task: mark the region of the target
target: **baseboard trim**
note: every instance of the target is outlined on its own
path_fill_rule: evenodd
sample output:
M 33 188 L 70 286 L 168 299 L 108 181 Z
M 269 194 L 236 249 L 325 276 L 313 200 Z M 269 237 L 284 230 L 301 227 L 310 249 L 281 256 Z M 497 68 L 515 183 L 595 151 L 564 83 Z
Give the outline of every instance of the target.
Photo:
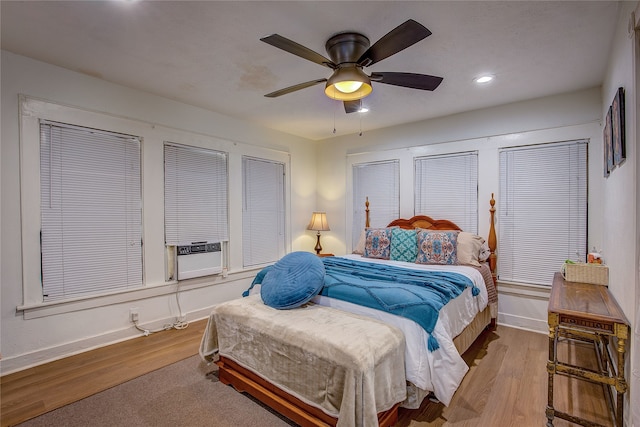
M 546 334 L 548 333 L 548 323 L 545 321 L 537 319 L 524 317 L 511 314 L 502 313 L 498 313 L 498 324 L 528 331 Z
M 81 353 L 143 336 L 143 334 L 132 326 L 124 329 L 110 332 L 96 336 L 57 346 L 39 350 L 29 353 L 9 358 L 4 358 L 0 360 L 0 376 L 6 375 L 58 360 Z M 186 318 L 187 322 L 192 322 L 208 318 L 214 306 L 187 313 Z M 151 330 L 161 329 L 164 325 L 172 323 L 177 319 L 174 317 L 168 317 L 151 322 L 139 325 L 143 328 Z

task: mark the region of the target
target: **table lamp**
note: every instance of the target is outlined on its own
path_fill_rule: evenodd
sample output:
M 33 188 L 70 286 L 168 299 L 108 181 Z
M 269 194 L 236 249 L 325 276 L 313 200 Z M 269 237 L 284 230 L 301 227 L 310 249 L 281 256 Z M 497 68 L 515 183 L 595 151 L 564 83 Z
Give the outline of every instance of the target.
M 320 242 L 320 231 L 330 231 L 327 220 L 325 212 L 313 212 L 312 217 L 307 229 L 317 231 L 317 242 L 315 248 L 316 253 L 319 255 L 322 249 Z

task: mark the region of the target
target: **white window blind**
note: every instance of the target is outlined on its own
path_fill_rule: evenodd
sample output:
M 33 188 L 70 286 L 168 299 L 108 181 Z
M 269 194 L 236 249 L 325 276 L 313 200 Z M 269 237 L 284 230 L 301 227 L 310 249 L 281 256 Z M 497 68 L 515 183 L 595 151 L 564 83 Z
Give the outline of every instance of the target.
M 499 156 L 500 170 L 500 194 L 498 214 L 499 242 L 498 251 L 499 257 L 498 266 L 500 280 L 535 284 L 551 285 L 554 273 L 559 271 L 564 260 L 585 261 L 587 248 L 587 141 L 575 141 L 500 150 Z
M 285 164 L 243 156 L 242 162 L 243 168 L 243 262 L 244 268 L 276 261 L 285 254 Z
M 427 215 L 435 219 L 447 219 L 452 221 L 464 230 L 476 234 L 478 219 L 478 170 L 477 161 L 478 157 L 476 152 L 424 157 L 415 159 L 415 182 L 414 186 L 415 198 L 414 210 L 416 215 L 422 214 Z
M 365 226 L 365 201 L 368 196 L 371 210 L 370 221 L 370 227 L 384 227 L 390 222 L 399 217 L 399 160 L 387 161 L 353 165 L 352 169 L 353 175 L 353 228 L 352 243 L 354 248 L 357 244 L 359 237 Z
M 166 143 L 165 148 L 165 239 L 167 245 L 186 245 L 196 242 L 216 242 L 228 240 L 228 188 L 227 155 L 221 152 L 193 147 L 182 146 Z
M 41 242 L 43 301 L 50 301 L 141 286 L 143 282 L 141 241 L 142 235 L 140 153 L 140 140 L 136 137 L 57 123 L 43 121 L 40 125 Z

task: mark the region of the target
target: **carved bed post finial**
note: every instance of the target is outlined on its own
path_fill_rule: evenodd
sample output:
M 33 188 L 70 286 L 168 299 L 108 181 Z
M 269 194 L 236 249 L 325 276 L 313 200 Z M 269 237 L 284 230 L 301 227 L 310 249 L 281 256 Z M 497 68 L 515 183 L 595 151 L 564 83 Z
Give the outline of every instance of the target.
M 368 228 L 370 227 L 370 223 L 369 208 L 369 202 L 368 197 L 367 195 L 365 204 L 366 210 L 365 208 L 366 216 L 365 227 Z
M 494 282 L 494 284 L 497 284 L 497 273 L 496 269 L 497 265 L 497 254 L 496 256 L 497 241 L 495 227 L 494 223 L 495 211 L 495 204 L 494 193 L 492 193 L 490 203 L 490 228 L 488 238 L 488 244 L 490 251 L 489 264 Z

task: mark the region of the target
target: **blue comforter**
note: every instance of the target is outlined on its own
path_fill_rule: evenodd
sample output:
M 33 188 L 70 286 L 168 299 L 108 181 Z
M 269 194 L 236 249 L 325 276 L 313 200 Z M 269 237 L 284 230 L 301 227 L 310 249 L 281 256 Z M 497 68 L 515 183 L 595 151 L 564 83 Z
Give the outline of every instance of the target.
M 480 292 L 471 279 L 459 273 L 440 271 L 413 270 L 390 265 L 371 263 L 337 257 L 326 257 L 322 259 L 325 269 L 324 286 L 319 294 L 384 311 L 410 319 L 416 322 L 429 334 L 428 347 L 431 352 L 440 347 L 437 340 L 432 334 L 438 319 L 440 309 L 452 299 L 461 294 L 466 288 L 471 287 L 473 296 L 477 296 Z M 249 295 L 249 291 L 254 285 L 259 284 L 272 266 L 268 266 L 259 272 L 248 290 L 244 292 L 243 296 Z
M 462 293 L 467 287 L 471 287 L 474 296 L 479 295 L 479 290 L 469 278 L 461 274 L 452 272 L 412 270 L 389 265 L 376 264 L 335 257 L 325 257 L 323 261 L 326 272 L 324 286 L 321 291 L 321 295 L 343 300 L 408 318 L 416 322 L 429 333 L 428 347 L 431 352 L 439 347 L 437 341 L 432 334 L 441 308 L 448 302 Z

